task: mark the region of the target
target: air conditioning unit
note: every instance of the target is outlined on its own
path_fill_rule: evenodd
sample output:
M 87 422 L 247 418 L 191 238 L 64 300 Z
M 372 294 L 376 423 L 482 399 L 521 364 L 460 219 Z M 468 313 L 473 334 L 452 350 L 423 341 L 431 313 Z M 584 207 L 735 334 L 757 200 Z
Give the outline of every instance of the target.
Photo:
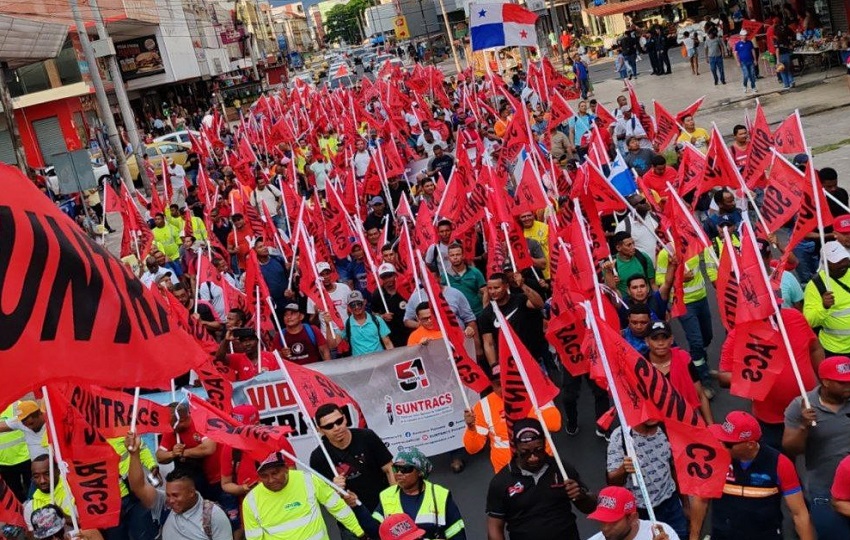
M 213 58 L 213 64 L 215 72 L 214 75 L 216 75 L 224 73 L 224 71 L 221 60 L 220 58 Z

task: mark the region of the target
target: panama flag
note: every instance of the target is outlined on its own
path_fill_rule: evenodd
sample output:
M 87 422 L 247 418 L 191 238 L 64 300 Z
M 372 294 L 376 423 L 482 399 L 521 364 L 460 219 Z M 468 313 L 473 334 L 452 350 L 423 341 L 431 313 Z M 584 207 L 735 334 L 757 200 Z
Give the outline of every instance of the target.
M 638 188 L 633 174 L 631 170 L 626 164 L 618 149 L 616 157 L 610 164 L 610 173 L 608 179 L 610 183 L 621 195 L 626 196 L 633 194 Z
M 469 8 L 472 51 L 496 47 L 515 46 L 525 46 L 538 47 L 535 25 L 538 15 L 518 5 L 509 3 L 502 4 L 496 3 L 471 3 Z

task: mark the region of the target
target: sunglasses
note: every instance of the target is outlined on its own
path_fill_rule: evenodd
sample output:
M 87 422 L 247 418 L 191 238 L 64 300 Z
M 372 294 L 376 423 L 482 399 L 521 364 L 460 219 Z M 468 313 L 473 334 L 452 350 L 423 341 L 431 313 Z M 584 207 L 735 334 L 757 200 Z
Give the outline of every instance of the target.
M 318 426 L 322 429 L 325 430 L 330 430 L 334 428 L 335 427 L 343 425 L 346 422 L 345 417 L 341 417 L 336 420 L 328 424 Z
M 409 474 L 413 473 L 416 469 L 413 465 L 393 465 L 393 471 L 396 473 L 405 474 Z
M 364 306 L 364 302 L 358 301 L 357 302 L 353 302 L 349 303 L 349 307 L 355 308 L 359 308 Z
M 541 458 L 546 457 L 546 451 L 544 446 L 536 448 L 527 450 L 523 450 L 518 452 L 519 457 L 526 459 L 535 456 Z

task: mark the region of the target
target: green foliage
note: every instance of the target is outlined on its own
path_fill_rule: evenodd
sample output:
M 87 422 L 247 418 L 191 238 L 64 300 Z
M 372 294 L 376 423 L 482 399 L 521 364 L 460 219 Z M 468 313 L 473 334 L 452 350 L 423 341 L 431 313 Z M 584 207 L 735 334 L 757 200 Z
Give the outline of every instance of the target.
M 371 5 L 370 0 L 351 0 L 346 4 L 340 4 L 335 6 L 328 11 L 325 24 L 327 39 L 328 43 L 343 39 L 350 43 L 358 43 L 363 39 L 358 21 L 362 16 L 365 9 Z

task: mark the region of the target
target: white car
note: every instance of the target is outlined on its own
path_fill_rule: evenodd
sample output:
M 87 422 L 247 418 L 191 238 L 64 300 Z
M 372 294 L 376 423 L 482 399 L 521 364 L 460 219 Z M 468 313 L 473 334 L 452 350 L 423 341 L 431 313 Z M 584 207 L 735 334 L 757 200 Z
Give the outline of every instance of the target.
M 190 144 L 189 134 L 191 133 L 192 137 L 198 138 L 201 134 L 199 132 L 192 130 L 183 130 L 174 132 L 154 138 L 154 142 L 169 142 Z
M 92 159 L 91 163 L 94 176 L 99 185 L 110 178 L 111 174 L 107 165 Z M 56 176 L 54 166 L 50 165 L 44 168 L 43 173 L 47 181 L 49 188 L 57 194 L 60 194 L 60 186 L 57 175 Z

